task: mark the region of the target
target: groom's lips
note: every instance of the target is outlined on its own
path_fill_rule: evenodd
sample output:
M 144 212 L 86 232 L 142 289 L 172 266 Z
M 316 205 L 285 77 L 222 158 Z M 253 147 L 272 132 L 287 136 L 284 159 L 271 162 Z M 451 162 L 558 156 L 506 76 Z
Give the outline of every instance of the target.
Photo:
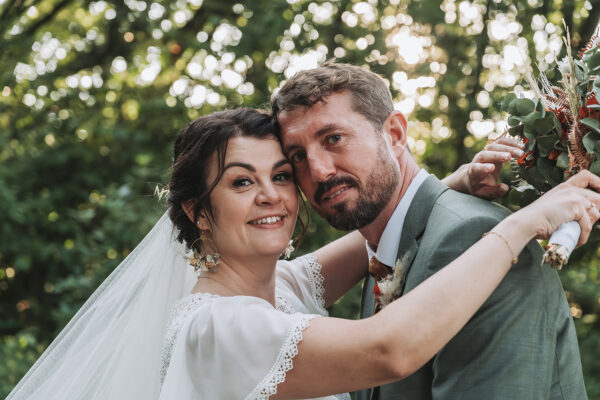
M 357 186 L 357 182 L 352 177 L 346 176 L 335 176 L 324 182 L 320 182 L 314 195 L 315 204 L 329 203 L 340 200 L 345 197 L 344 193 L 353 187 Z
M 321 204 L 334 201 L 340 199 L 344 192 L 345 192 L 352 187 L 349 185 L 340 185 L 328 191 L 321 197 L 321 201 L 320 202 Z

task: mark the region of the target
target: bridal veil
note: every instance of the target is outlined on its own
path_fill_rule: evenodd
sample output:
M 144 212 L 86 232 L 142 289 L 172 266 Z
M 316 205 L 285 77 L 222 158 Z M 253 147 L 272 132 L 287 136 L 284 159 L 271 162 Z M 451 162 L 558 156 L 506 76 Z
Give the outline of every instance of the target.
M 175 302 L 189 293 L 196 280 L 195 274 L 185 259 L 186 248 L 175 240 L 176 232 L 166 212 L 144 239 L 133 251 L 108 277 L 86 302 L 9 395 L 7 400 L 30 399 L 107 399 L 158 398 L 160 387 L 160 360 L 162 343 L 171 309 Z

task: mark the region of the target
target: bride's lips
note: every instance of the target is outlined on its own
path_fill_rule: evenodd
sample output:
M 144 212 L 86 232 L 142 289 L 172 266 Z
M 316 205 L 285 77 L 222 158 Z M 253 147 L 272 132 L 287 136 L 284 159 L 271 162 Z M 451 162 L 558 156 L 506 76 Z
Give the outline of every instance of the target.
M 250 226 L 260 229 L 276 229 L 282 227 L 285 223 L 285 219 L 288 215 L 278 214 L 272 214 L 274 215 L 269 215 L 254 219 L 248 222 Z

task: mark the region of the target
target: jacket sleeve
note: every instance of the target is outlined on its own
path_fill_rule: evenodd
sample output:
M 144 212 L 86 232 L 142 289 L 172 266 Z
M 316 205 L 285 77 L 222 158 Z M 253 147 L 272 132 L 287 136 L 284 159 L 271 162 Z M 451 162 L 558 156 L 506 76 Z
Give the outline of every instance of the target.
M 432 384 L 431 393 L 433 399 L 549 399 L 556 391 L 553 385 L 573 386 L 563 392 L 580 393 L 583 384 L 575 331 L 566 299 L 557 272 L 546 266 L 541 266 L 542 249 L 536 241 L 531 241 L 519 256 L 518 263 L 514 265 L 499 286 L 463 329 L 431 361 Z M 497 223 L 497 219 L 482 217 L 462 220 L 444 233 L 440 240 L 436 242 L 425 273 L 429 276 L 445 266 L 466 250 Z M 480 268 L 487 267 L 484 260 Z

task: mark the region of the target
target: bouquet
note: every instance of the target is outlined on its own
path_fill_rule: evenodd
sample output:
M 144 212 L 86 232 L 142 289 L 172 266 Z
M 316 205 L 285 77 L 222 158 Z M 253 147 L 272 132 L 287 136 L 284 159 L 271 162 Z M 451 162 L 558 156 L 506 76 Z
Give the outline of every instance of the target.
M 567 28 L 566 43 L 567 56 L 557 64 L 562 79 L 556 84 L 551 84 L 543 72 L 537 81 L 530 76 L 526 77 L 534 93 L 534 99 L 519 98 L 513 93 L 506 95 L 500 107 L 509 114 L 508 123 L 508 133 L 521 138 L 525 144 L 525 154 L 513 163 L 513 170 L 516 176 L 511 193 L 520 195 L 522 203 L 526 204 L 581 170 L 586 169 L 600 176 L 600 80 L 595 78 L 600 74 L 600 40 L 597 32 L 580 52 L 573 58 L 570 47 L 570 36 Z M 580 226 L 574 221 L 562 225 L 549 239 L 543 261 L 558 269 L 566 263 L 578 240 L 580 233 Z

